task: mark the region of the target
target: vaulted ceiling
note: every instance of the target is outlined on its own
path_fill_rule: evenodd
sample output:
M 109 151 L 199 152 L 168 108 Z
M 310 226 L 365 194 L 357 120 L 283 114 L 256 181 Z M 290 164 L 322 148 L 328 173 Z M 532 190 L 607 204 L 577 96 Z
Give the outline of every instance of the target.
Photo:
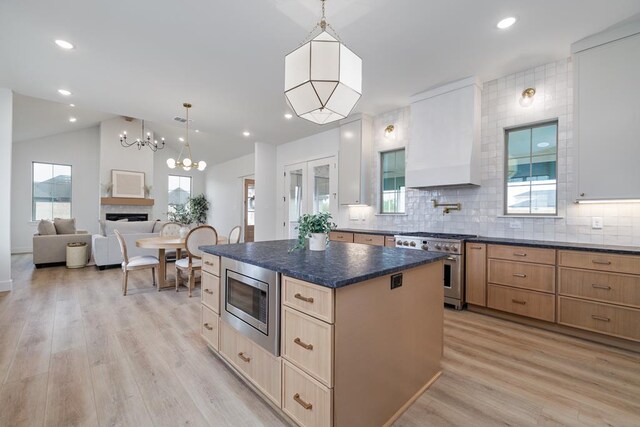
M 191 101 L 193 125 L 209 137 L 205 147 L 201 147 L 211 165 L 252 151 L 254 142 L 283 143 L 327 129 L 296 118 L 287 121 L 283 116 L 288 110 L 283 94 L 283 56 L 298 46 L 319 19 L 320 0 L 197 0 L 172 2 L 148 0 L 73 1 L 2 0 L 0 10 L 0 85 L 31 97 L 76 104 L 79 108 L 146 119 L 167 127 L 175 127 L 174 116 L 183 114 L 182 102 Z M 363 96 L 355 111 L 375 114 L 406 105 L 411 95 L 436 85 L 471 75 L 486 80 L 570 55 L 569 44 L 640 12 L 638 0 L 531 0 L 327 0 L 327 18 L 347 45 L 363 59 Z M 500 31 L 494 25 L 504 16 L 517 16 L 518 22 L 508 30 Z M 55 47 L 53 39 L 66 39 L 77 46 L 69 52 Z M 64 99 L 56 92 L 61 87 L 74 94 Z M 250 138 L 242 135 L 244 129 L 251 132 Z

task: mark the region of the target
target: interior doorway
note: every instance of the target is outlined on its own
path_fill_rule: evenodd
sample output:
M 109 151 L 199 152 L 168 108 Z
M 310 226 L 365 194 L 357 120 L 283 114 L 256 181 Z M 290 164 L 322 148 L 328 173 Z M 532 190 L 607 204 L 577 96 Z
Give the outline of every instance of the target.
M 254 242 L 255 214 L 255 179 L 244 179 L 244 186 L 243 196 L 244 204 L 244 242 Z

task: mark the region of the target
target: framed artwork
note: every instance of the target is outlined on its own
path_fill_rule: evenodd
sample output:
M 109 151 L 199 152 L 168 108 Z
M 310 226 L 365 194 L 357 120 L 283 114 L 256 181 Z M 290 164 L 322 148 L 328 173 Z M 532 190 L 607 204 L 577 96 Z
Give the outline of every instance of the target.
M 145 198 L 145 172 L 140 172 L 117 170 L 112 170 L 112 197 L 135 198 Z

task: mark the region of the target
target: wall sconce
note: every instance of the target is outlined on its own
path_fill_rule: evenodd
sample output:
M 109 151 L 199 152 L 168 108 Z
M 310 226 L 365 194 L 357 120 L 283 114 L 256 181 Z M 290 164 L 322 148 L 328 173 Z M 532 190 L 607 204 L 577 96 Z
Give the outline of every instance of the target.
M 535 93 L 536 95 L 536 90 L 533 88 L 526 88 L 522 93 L 522 95 L 519 101 L 520 105 L 525 108 L 529 107 L 533 104 Z
M 391 139 L 395 138 L 395 132 L 394 134 L 395 129 L 395 126 L 391 124 L 384 129 L 385 138 Z

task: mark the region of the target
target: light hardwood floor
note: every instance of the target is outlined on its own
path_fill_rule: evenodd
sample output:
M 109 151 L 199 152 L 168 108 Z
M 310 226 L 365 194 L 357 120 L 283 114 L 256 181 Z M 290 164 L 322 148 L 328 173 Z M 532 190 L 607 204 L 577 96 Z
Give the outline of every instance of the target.
M 280 426 L 286 423 L 207 350 L 199 335 L 199 287 L 189 299 L 186 290 L 177 294 L 172 290 L 157 292 L 151 288 L 148 272 L 134 272 L 130 278 L 130 295 L 121 296 L 121 272 L 116 269 L 99 271 L 92 267 L 73 271 L 62 267 L 34 270 L 29 255 L 13 256 L 14 292 L 0 294 L 0 426 L 104 426 L 129 425 L 140 427 L 149 425 Z M 472 313 L 445 310 L 444 375 L 396 422 L 395 426 L 488 425 L 593 425 L 640 426 L 640 355 Z

